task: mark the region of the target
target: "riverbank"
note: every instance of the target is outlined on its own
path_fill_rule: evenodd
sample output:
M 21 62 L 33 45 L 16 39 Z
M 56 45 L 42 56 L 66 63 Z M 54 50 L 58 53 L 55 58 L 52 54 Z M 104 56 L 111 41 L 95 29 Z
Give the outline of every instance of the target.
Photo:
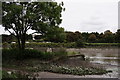
M 63 47 L 66 48 L 80 48 L 80 45 L 79 47 L 78 44 L 74 42 L 68 43 L 52 43 L 38 42 L 28 42 L 30 43 L 26 43 L 26 47 L 29 48 L 35 48 L 44 47 L 57 48 Z M 82 46 L 81 47 L 120 47 L 120 43 L 82 43 Z M 10 43 L 4 42 L 3 44 L 2 42 L 2 47 L 5 48 L 16 48 L 17 46 L 17 44 L 15 43 Z
M 67 74 L 63 74 L 51 72 L 45 71 L 41 71 L 37 69 L 38 67 L 38 65 L 34 66 L 33 68 L 29 67 L 26 66 L 26 67 L 22 68 L 23 67 L 19 68 L 21 67 L 18 68 L 18 67 L 14 68 L 9 66 L 9 68 L 3 68 L 3 70 L 5 70 L 7 72 L 15 73 L 16 71 L 17 74 L 20 73 L 25 76 L 27 74 L 28 77 L 30 78 L 34 77 L 35 78 L 118 78 L 118 76 L 114 76 L 117 74 L 114 72 L 110 73 L 112 72 L 106 74 L 96 75 L 77 75 Z M 94 66 L 100 66 L 98 67 L 103 66 L 105 67 L 103 68 L 108 67 L 108 65 L 94 64 Z M 28 70 L 24 69 L 27 67 L 28 68 L 30 68 Z M 114 67 L 109 65 L 109 67 L 113 68 Z M 39 71 L 34 71 L 34 70 L 38 70 Z M 13 66 L 15 67 L 15 65 Z
M 112 70 L 112 73 L 106 74 L 109 75 L 111 77 L 118 77 L 119 71 L 118 69 L 120 68 L 118 61 L 120 61 L 120 58 L 118 56 L 119 54 L 118 53 L 120 49 L 120 48 L 116 47 L 89 47 L 87 48 L 68 48 L 67 51 L 70 52 L 81 52 L 82 55 L 83 53 L 86 57 L 87 58 L 88 58 L 91 63 L 96 65 L 96 63 L 99 67 L 99 65 L 104 67 L 108 70 Z
M 25 76 L 26 75 L 30 77 L 35 77 L 33 78 L 40 77 L 41 74 L 42 76 L 41 72 L 47 72 L 51 73 L 51 72 L 55 74 L 70 75 L 76 76 L 91 75 L 91 76 L 94 75 L 100 75 L 105 74 L 112 71 L 108 70 L 104 70 L 106 69 L 99 66 L 93 65 L 90 63 L 86 61 L 79 61 L 79 59 L 77 60 L 74 59 L 70 60 L 72 59 L 68 60 L 70 59 L 63 61 L 63 60 L 51 63 L 43 63 L 38 59 L 39 60 L 33 59 L 29 60 L 31 59 L 28 60 L 24 60 L 18 61 L 19 60 L 13 61 L 3 62 L 3 70 L 7 72 L 10 72 L 15 74 L 15 73 L 19 74 L 18 73 Z M 46 76 L 46 77 L 50 77 L 50 76 Z M 52 77 L 52 74 L 51 76 Z M 57 78 L 57 75 L 56 76 Z
M 105 63 L 103 67 L 101 63 L 100 64 L 92 62 L 91 59 L 91 57 L 95 59 L 92 59 L 96 61 L 96 62 L 100 61 L 104 61 L 103 62 L 107 60 L 108 61 L 112 63 L 113 65 L 113 60 L 118 58 L 113 58 L 118 56 L 118 48 L 67 48 L 67 52 L 69 53 L 70 52 L 75 53 L 73 52 L 85 55 L 85 57 L 88 57 L 88 60 L 85 61 L 78 57 L 72 58 L 72 57 L 66 60 L 62 59 L 60 60 L 62 61 L 55 61 L 52 63 L 46 65 L 46 63 L 44 63 L 39 59 L 33 59 L 29 60 L 31 59 L 23 60 L 17 60 L 11 61 L 12 58 L 9 58 L 11 59 L 7 61 L 3 60 L 3 68 L 4 68 L 3 70 L 9 71 L 10 68 L 13 73 L 15 69 L 19 71 L 27 71 L 24 73 L 30 74 L 29 76 L 36 74 L 40 75 L 38 74 L 42 72 L 48 72 L 52 73 L 51 72 L 55 74 L 58 73 L 56 74 L 68 75 L 77 76 L 75 75 L 82 77 L 80 76 L 85 77 L 97 77 L 99 78 L 100 76 L 108 78 L 113 77 L 111 78 L 116 78 L 118 74 L 117 69 L 118 68 L 117 66 L 111 67 L 111 69 L 108 67 L 110 66 L 104 67 L 108 64 Z M 34 77 L 40 77 L 38 76 L 34 75 L 36 76 Z M 11 51 L 7 52 L 10 53 L 10 52 Z M 108 72 L 105 71 L 109 70 L 108 71 Z M 38 53 L 37 51 L 36 54 Z M 33 53 L 32 55 L 34 55 Z M 115 68 L 116 70 L 114 70 Z M 106 74 L 107 73 L 109 74 Z

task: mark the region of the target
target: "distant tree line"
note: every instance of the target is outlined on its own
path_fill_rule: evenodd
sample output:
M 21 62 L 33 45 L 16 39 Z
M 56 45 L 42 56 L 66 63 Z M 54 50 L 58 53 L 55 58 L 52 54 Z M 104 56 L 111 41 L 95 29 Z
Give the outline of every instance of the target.
M 84 42 L 93 43 L 115 43 L 120 42 L 120 29 L 118 29 L 117 32 L 113 33 L 109 30 L 106 30 L 104 33 L 92 32 L 91 33 L 85 32 L 82 33 L 78 31 L 74 32 L 66 32 L 66 41 L 69 42 L 74 42 L 78 40 L 80 40 Z
M 64 28 L 56 28 L 56 30 L 52 31 L 50 31 L 52 32 L 44 36 L 38 35 L 35 36 L 35 40 L 38 40 L 39 43 L 39 41 L 43 42 L 41 41 L 54 42 L 61 42 L 59 43 L 63 42 L 67 43 L 70 42 L 74 42 L 78 41 L 90 43 L 120 43 L 120 29 L 117 30 L 117 32 L 113 33 L 109 30 L 107 30 L 103 33 L 93 32 L 90 33 L 86 32 L 82 32 L 82 33 L 78 31 L 74 32 L 68 31 L 64 31 Z M 7 35 L 3 34 L 2 37 L 2 41 L 5 42 L 10 42 L 15 41 L 15 37 L 11 35 Z M 31 34 L 28 35 L 27 33 L 26 36 L 27 41 L 29 40 L 33 41 L 31 40 L 33 39 Z

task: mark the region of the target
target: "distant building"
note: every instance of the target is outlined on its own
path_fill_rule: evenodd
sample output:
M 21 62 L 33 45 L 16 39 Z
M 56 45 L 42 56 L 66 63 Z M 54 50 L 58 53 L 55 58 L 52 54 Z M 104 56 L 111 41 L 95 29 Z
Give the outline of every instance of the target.
M 32 40 L 40 39 L 42 34 L 35 32 L 33 33 L 32 34 Z

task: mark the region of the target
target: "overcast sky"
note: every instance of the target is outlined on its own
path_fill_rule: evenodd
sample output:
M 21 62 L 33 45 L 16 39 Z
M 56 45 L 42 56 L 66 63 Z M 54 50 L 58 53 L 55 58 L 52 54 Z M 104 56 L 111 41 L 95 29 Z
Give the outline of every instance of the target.
M 63 1 L 64 3 L 64 7 L 67 9 L 63 12 L 62 13 L 62 18 L 63 20 L 61 25 L 60 26 L 60 27 L 64 27 L 66 31 L 72 31 L 89 32 L 104 32 L 106 30 L 111 30 L 112 32 L 116 32 L 118 28 L 118 1 L 120 0 L 65 0 Z M 6 33 L 8 32 L 5 32 L 3 28 L 2 29 L 0 25 L 0 34 Z M 60 0 L 56 0 L 54 1 L 61 2 L 61 0 Z M 27 32 L 30 33 L 31 33 L 31 31 Z
M 69 31 L 73 31 L 88 32 L 104 32 L 106 30 L 110 30 L 115 33 L 118 28 L 118 0 L 64 0 L 63 3 L 64 1 L 64 5 L 66 9 L 65 13 L 64 11 L 63 14 L 63 21 L 61 25 L 59 25 L 65 28 L 65 30 Z

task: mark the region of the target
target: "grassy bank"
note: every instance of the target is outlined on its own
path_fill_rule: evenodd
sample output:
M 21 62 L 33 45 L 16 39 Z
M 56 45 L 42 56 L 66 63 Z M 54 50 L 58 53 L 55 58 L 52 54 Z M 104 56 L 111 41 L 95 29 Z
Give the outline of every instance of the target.
M 33 74 L 36 73 L 36 74 L 40 72 L 50 72 L 64 74 L 79 75 L 79 76 L 86 75 L 100 75 L 105 74 L 111 71 L 108 71 L 102 68 L 98 68 L 93 66 L 94 67 L 88 67 L 90 68 L 86 67 L 81 66 L 83 65 L 79 66 L 76 66 L 72 67 L 68 65 L 67 66 L 63 65 L 60 65 L 54 62 L 55 63 L 41 63 L 39 60 L 35 59 L 29 59 L 31 60 L 17 61 L 19 60 L 13 62 L 13 61 L 4 62 L 3 65 L 4 71 L 5 69 L 7 73 L 8 71 L 7 72 L 8 67 L 10 69 L 9 71 L 13 73 L 17 73 L 17 75 L 20 71 L 21 73 L 21 75 L 27 76 L 25 75 L 32 77 L 32 78 L 34 77 L 38 77 L 39 76 Z M 3 77 L 5 77 L 5 78 L 10 76 L 7 75 Z M 18 77 L 21 78 L 21 76 Z M 23 74 L 24 73 L 26 74 Z
M 63 49 L 60 50 L 62 51 L 56 52 L 43 52 L 36 50 L 30 49 L 26 49 L 22 51 L 19 51 L 19 49 L 2 49 L 2 57 L 3 61 L 14 59 L 17 60 L 21 59 L 19 60 L 24 59 L 32 59 L 32 58 L 34 59 L 38 59 L 42 60 L 49 61 L 57 57 L 58 58 L 63 58 L 67 56 L 67 52 Z
M 32 42 L 30 43 L 26 43 L 26 47 L 29 48 L 33 48 L 46 47 L 57 48 L 62 47 L 69 48 L 73 48 L 86 47 L 110 47 L 115 46 L 116 47 L 120 47 L 120 43 L 82 43 L 82 47 L 81 44 L 77 43 L 79 42 L 75 43 L 76 42 L 68 43 L 40 43 L 36 42 Z M 3 43 L 3 48 L 11 48 L 9 47 L 14 48 L 18 47 L 16 46 L 18 45 L 14 43 L 14 44 Z
M 30 76 L 31 77 L 35 77 L 34 73 L 40 72 L 42 71 L 58 73 L 63 74 L 81 75 L 99 75 L 104 74 L 110 72 L 102 68 L 94 67 L 96 66 L 90 67 L 86 66 L 85 68 L 83 65 L 77 66 L 72 66 L 68 64 L 64 63 L 65 64 L 67 65 L 63 65 L 59 64 L 61 63 L 58 59 L 58 56 L 60 60 L 67 60 L 69 59 L 65 58 L 68 54 L 62 50 L 61 51 L 61 52 L 54 53 L 52 52 L 42 52 L 35 50 L 31 49 L 27 49 L 21 52 L 20 53 L 18 49 L 3 49 L 3 60 L 2 64 L 3 64 L 2 66 L 4 71 L 2 75 L 3 75 L 3 78 L 8 78 L 12 77 L 13 78 L 17 78 L 26 77 L 26 75 Z M 72 55 L 76 53 L 71 53 L 68 55 Z M 52 61 L 54 60 L 52 59 L 56 59 L 57 57 L 57 60 Z M 10 70 L 10 74 L 8 73 Z M 73 62 L 74 64 L 74 61 Z M 23 74 L 24 73 L 26 74 Z
M 99 46 L 104 47 L 108 47 L 113 46 L 120 47 L 120 43 L 85 43 L 85 45 L 90 47 L 95 46 L 95 47 Z

